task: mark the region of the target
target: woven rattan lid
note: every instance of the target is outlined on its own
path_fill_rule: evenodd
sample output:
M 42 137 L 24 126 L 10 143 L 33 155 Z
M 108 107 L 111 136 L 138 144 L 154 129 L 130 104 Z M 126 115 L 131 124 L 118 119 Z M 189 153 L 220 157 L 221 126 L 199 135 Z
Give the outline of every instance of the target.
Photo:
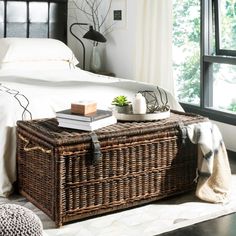
M 172 111 L 169 118 L 157 121 L 137 122 L 119 122 L 116 124 L 104 127 L 95 131 L 99 139 L 100 140 L 104 139 L 137 135 L 143 135 L 152 132 L 154 132 L 176 128 L 178 128 L 180 123 L 185 125 L 202 122 L 208 120 L 207 118 L 194 114 L 186 113 L 182 112 Z M 22 129 L 26 132 L 41 138 L 54 146 L 86 142 L 91 140 L 90 132 L 59 127 L 56 118 L 50 119 L 43 119 L 27 121 L 18 121 L 17 123 L 18 129 Z

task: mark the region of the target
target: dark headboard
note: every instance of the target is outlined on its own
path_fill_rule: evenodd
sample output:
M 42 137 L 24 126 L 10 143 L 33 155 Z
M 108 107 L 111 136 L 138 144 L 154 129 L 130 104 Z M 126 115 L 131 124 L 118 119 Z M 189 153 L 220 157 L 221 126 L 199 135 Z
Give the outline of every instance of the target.
M 53 38 L 58 39 L 66 43 L 67 41 L 67 0 L 0 0 L 0 37 L 14 37 L 47 38 Z

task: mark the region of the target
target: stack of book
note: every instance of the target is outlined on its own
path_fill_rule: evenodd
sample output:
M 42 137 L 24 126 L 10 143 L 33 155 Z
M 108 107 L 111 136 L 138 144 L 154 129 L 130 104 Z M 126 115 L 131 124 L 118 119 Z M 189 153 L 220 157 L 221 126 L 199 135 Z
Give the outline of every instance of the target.
M 116 117 L 112 115 L 112 111 L 104 110 L 96 110 L 96 112 L 92 113 L 86 115 L 74 114 L 71 112 L 71 108 L 66 110 L 60 111 L 56 113 L 56 117 L 60 127 L 75 129 L 88 131 L 92 131 L 106 126 L 114 124 L 117 122 Z

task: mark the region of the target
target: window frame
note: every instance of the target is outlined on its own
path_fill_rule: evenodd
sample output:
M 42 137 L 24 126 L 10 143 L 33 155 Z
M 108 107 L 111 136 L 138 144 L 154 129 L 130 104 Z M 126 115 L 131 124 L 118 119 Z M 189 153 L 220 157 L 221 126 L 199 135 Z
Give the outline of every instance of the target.
M 213 8 L 213 4 L 218 7 L 218 0 L 200 0 L 201 2 L 200 8 L 201 8 L 201 26 L 200 57 L 200 106 L 184 103 L 180 103 L 185 111 L 188 112 L 198 113 L 198 114 L 209 117 L 209 119 L 225 123 L 227 124 L 236 125 L 236 114 L 231 113 L 218 110 L 211 108 L 213 104 L 213 75 L 212 71 L 213 63 L 226 64 L 236 65 L 236 57 L 230 56 L 217 55 L 213 55 L 213 51 L 211 47 L 211 37 L 213 30 L 212 18 Z M 231 52 L 233 50 L 227 50 Z
M 214 1 L 215 8 L 214 6 L 215 14 L 215 33 L 216 51 L 216 55 L 232 56 L 236 56 L 236 50 L 222 49 L 221 46 L 220 41 L 221 43 L 220 37 L 221 39 L 220 28 L 220 6 L 219 1 L 221 0 L 214 0 L 215 2 Z

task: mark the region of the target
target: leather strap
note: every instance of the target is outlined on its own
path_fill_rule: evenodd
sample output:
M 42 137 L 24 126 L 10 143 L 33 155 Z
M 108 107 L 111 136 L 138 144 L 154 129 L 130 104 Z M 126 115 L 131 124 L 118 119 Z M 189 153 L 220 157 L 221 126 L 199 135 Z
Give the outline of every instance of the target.
M 178 124 L 181 135 L 182 140 L 182 144 L 185 145 L 187 137 L 187 128 L 183 123 L 182 121 L 179 121 Z
M 90 134 L 92 141 L 92 149 L 93 153 L 92 158 L 92 163 L 95 164 L 101 159 L 102 155 L 100 148 L 100 142 L 98 140 L 97 134 L 95 132 L 91 132 Z

